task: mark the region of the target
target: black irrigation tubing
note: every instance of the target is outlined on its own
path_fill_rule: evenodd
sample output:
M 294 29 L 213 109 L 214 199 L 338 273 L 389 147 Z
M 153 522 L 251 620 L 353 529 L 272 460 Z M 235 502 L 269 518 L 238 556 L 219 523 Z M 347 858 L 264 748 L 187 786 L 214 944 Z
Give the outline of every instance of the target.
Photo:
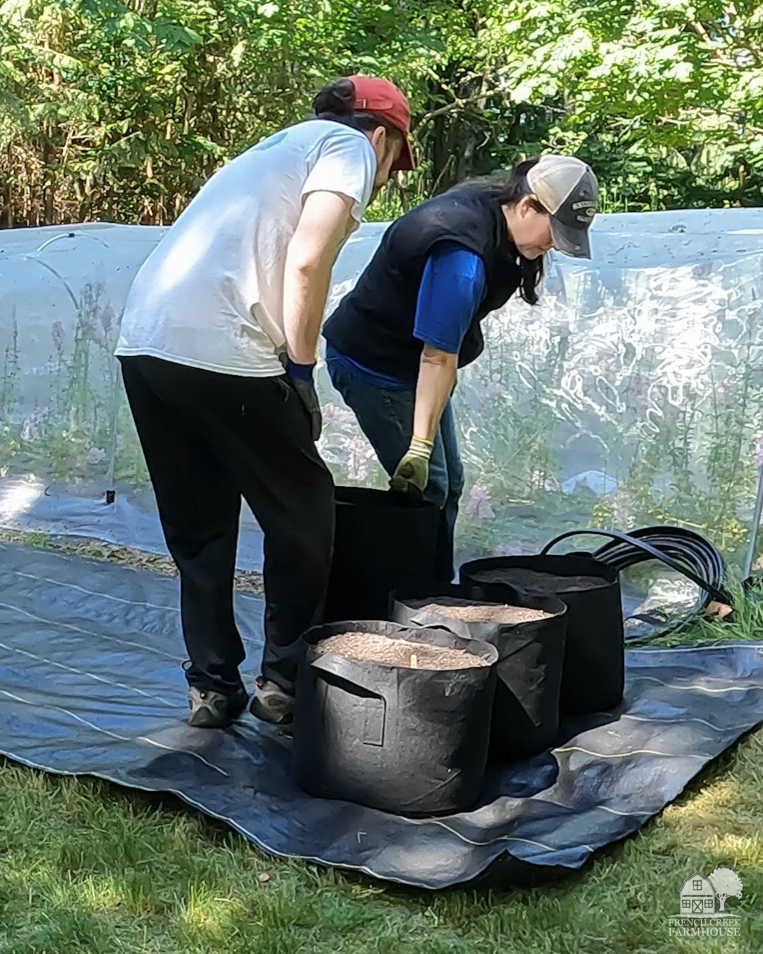
M 706 539 L 693 531 L 671 526 L 655 526 L 636 530 L 629 534 L 614 530 L 592 529 L 564 533 L 548 543 L 541 552 L 544 556 L 562 540 L 580 535 L 592 535 L 609 537 L 608 542 L 594 552 L 593 556 L 620 571 L 628 567 L 653 559 L 658 560 L 676 570 L 700 587 L 704 594 L 701 606 L 711 601 L 730 604 L 730 597 L 723 587 L 726 571 L 723 559 L 717 549 Z

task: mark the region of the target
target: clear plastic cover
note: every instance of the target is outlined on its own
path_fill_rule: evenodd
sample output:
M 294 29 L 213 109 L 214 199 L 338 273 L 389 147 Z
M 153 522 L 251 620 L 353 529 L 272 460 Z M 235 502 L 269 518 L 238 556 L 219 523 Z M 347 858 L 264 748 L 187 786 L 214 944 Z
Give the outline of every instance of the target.
M 460 557 L 533 551 L 559 532 L 594 525 L 626 530 L 645 524 L 681 523 L 709 536 L 731 562 L 746 570 L 758 557 L 753 530 L 760 518 L 755 506 L 763 460 L 763 209 L 600 215 L 594 225 L 592 262 L 549 256 L 541 304 L 532 308 L 515 299 L 485 322 L 486 352 L 460 375 L 454 399 L 467 478 L 458 537 Z M 90 224 L 0 232 L 0 524 L 10 527 L 85 534 L 152 549 L 162 548 L 145 466 L 122 391 L 114 351 L 120 315 L 132 278 L 165 230 L 160 228 Z M 373 452 L 322 368 L 318 377 L 325 422 L 320 447 L 339 482 L 385 486 L 385 477 Z M 349 289 L 373 253 L 385 225 L 364 224 L 346 245 L 334 271 L 333 303 Z M 247 518 L 240 562 L 256 566 L 262 557 L 255 525 Z M 105 501 L 116 490 L 117 507 Z

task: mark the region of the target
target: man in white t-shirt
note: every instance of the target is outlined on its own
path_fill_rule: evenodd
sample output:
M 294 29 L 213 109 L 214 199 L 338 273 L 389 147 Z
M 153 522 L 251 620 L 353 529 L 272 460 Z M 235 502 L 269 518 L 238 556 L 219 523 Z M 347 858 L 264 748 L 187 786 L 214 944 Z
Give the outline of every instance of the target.
M 253 714 L 272 723 L 290 721 L 300 636 L 321 620 L 333 548 L 333 481 L 314 444 L 320 434 L 320 411 L 312 380 L 318 338 L 336 255 L 349 234 L 357 227 L 372 196 L 394 170 L 414 168 L 408 138 L 410 117 L 407 99 L 395 85 L 379 78 L 356 76 L 326 86 L 314 99 L 315 118 L 276 133 L 220 169 L 203 187 L 142 267 L 127 298 L 117 350 L 128 397 L 152 480 L 167 544 L 180 573 L 182 623 L 188 654 L 190 725 L 223 728 L 239 716 L 250 699 L 238 672 L 245 655 L 233 613 L 233 582 L 242 496 L 264 531 L 265 649 L 251 704 Z

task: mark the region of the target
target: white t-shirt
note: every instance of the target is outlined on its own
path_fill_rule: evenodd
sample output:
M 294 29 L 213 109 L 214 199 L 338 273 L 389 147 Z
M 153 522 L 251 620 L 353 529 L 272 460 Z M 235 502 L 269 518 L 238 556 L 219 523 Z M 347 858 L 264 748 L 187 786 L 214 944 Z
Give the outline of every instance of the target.
M 376 172 L 376 155 L 364 133 L 332 121 L 310 120 L 277 133 L 242 154 L 212 175 L 140 269 L 126 301 L 116 355 L 148 355 L 199 368 L 244 376 L 273 376 L 284 372 L 278 356 L 284 345 L 283 298 L 284 264 L 289 243 L 296 229 L 305 195 L 315 191 L 338 192 L 354 200 L 352 215 L 357 229 L 371 195 Z

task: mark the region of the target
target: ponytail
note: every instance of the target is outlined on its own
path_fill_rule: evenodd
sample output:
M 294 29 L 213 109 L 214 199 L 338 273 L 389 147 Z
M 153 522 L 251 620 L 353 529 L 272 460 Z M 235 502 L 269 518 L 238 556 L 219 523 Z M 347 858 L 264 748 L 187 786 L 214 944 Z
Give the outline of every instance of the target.
M 355 87 L 351 80 L 344 78 L 325 86 L 315 95 L 313 102 L 313 109 L 318 119 L 324 119 L 344 121 L 354 113 L 355 93 Z
M 317 119 L 339 122 L 363 132 L 371 132 L 380 126 L 386 130 L 388 139 L 393 142 L 404 139 L 403 133 L 395 126 L 371 112 L 355 110 L 356 93 L 354 83 L 346 77 L 324 86 L 315 96 L 312 105 Z

